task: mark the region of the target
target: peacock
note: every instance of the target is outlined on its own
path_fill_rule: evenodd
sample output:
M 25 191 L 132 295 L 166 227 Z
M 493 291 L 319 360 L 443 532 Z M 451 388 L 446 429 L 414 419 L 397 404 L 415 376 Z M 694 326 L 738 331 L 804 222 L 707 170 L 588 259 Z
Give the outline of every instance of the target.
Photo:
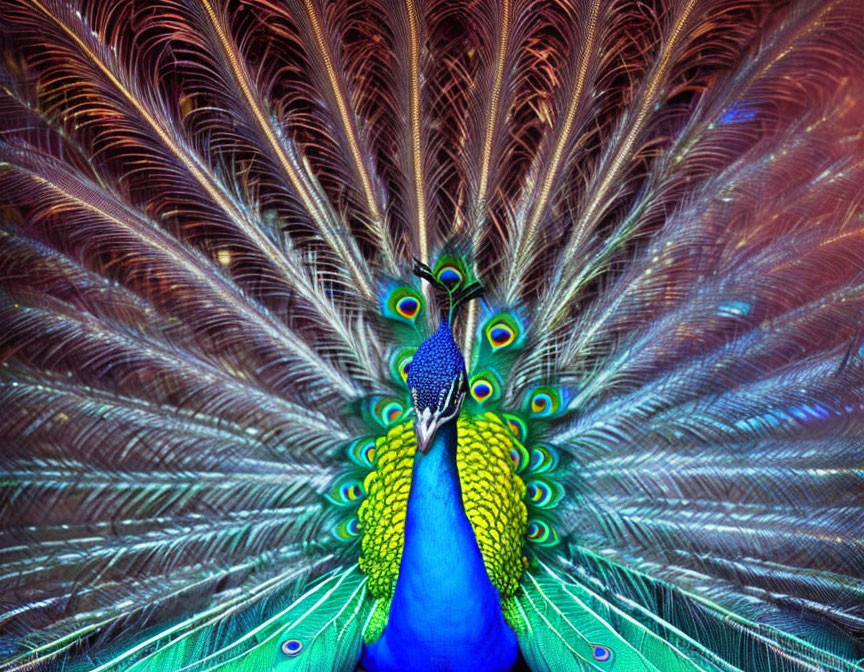
M 864 2 L 844 0 L 0 0 L 0 671 L 62 672 L 855 672 L 864 663 Z

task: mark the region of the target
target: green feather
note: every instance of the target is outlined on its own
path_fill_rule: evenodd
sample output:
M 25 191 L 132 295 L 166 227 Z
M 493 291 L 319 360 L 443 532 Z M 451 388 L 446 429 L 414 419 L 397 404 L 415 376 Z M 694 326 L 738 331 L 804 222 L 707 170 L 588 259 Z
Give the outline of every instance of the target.
M 284 609 L 239 637 L 225 642 L 218 650 L 212 651 L 212 642 L 218 635 L 215 619 L 204 622 L 191 630 L 175 627 L 154 638 L 153 643 L 171 636 L 175 638 L 131 665 L 126 654 L 98 668 L 98 672 L 181 672 L 241 672 L 251 670 L 284 671 L 352 670 L 362 648 L 362 631 L 368 604 L 366 600 L 366 578 L 355 566 L 332 572 Z M 281 648 L 287 640 L 295 640 L 302 645 L 296 655 L 286 655 Z
M 565 670 L 612 670 L 628 672 L 716 672 L 719 668 L 695 660 L 622 611 L 614 607 L 580 583 L 560 577 L 541 561 L 535 569 L 526 575 L 521 593 L 516 596 L 511 614 L 516 620 L 515 626 L 521 650 L 532 669 L 559 672 Z M 595 659 L 594 650 L 597 644 L 612 651 L 610 659 L 604 662 Z

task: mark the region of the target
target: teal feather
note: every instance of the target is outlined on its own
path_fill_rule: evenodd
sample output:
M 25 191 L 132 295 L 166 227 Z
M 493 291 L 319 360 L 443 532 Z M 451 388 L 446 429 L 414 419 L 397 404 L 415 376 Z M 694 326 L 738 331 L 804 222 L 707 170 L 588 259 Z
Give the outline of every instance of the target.
M 214 651 L 212 639 L 219 633 L 212 623 L 218 615 L 197 625 L 181 624 L 142 643 L 137 651 L 133 649 L 99 667 L 100 672 L 127 670 L 131 672 L 154 672 L 158 670 L 171 670 L 235 672 L 254 669 L 293 670 L 353 670 L 362 642 L 364 614 L 368 611 L 364 591 L 365 577 L 354 567 L 339 572 L 318 582 L 287 607 L 234 639 L 223 639 Z M 300 642 L 303 656 L 284 654 L 283 643 L 292 640 Z M 165 642 L 153 653 L 143 655 L 130 665 L 133 655 L 145 651 L 157 640 Z

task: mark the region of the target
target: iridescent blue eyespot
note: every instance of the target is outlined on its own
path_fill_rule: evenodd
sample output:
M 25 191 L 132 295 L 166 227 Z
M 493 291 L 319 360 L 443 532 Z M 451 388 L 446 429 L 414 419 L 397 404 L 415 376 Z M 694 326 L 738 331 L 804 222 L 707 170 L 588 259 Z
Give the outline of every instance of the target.
M 539 418 L 553 417 L 564 411 L 569 400 L 569 395 L 568 390 L 544 386 L 535 389 L 528 394 L 524 408 L 532 417 Z
M 332 534 L 341 541 L 346 542 L 350 542 L 360 535 L 360 528 L 358 519 L 355 515 L 340 522 L 331 528 Z
M 411 362 L 416 352 L 416 348 L 410 347 L 397 349 L 390 357 L 390 361 L 389 368 L 394 381 L 397 385 L 406 383 Z
M 299 640 L 293 639 L 289 639 L 282 643 L 281 649 L 284 654 L 288 656 L 295 656 L 301 652 L 303 648 L 302 644 Z
M 385 317 L 404 323 L 413 325 L 424 306 L 422 294 L 412 287 L 404 286 L 395 286 L 388 288 L 382 289 L 382 312 Z
M 376 450 L 376 443 L 375 439 L 366 438 L 356 440 L 350 444 L 347 451 L 349 459 L 356 465 L 369 468 L 373 466 Z
M 480 377 L 472 381 L 470 388 L 471 395 L 477 402 L 482 403 L 486 401 L 492 396 L 495 391 L 495 386 L 490 380 Z
M 382 417 L 384 417 L 388 423 L 396 421 L 401 415 L 403 411 L 402 406 L 394 403 L 394 404 L 387 406 L 382 413 Z
M 560 542 L 560 538 L 556 530 L 545 520 L 535 519 L 527 521 L 526 535 L 529 541 L 540 546 L 553 546 Z
M 515 472 L 520 473 L 524 470 L 528 463 L 529 459 L 529 453 L 522 444 L 517 442 L 511 450 L 511 459 L 513 463 Z
M 521 337 L 524 330 L 521 321 L 512 314 L 505 312 L 498 312 L 489 317 L 483 324 L 482 333 L 494 353 L 509 347 L 517 347 L 521 342 Z
M 341 494 L 345 500 L 351 501 L 355 501 L 363 495 L 362 487 L 358 484 L 353 484 L 349 485 L 347 484 L 342 486 L 341 490 Z
M 411 361 L 411 358 L 407 358 L 399 363 L 399 375 L 403 382 L 407 382 L 408 375 Z
M 362 479 L 349 473 L 342 476 L 337 479 L 325 495 L 330 502 L 338 506 L 347 507 L 358 504 L 365 495 Z
M 526 503 L 532 506 L 543 509 L 554 508 L 564 495 L 563 490 L 557 482 L 550 480 L 543 479 L 538 477 L 525 482 L 526 488 Z
M 444 266 L 438 273 L 437 278 L 443 285 L 449 289 L 455 288 L 463 279 L 462 273 L 456 268 L 452 266 Z
M 390 398 L 378 398 L 373 405 L 372 410 L 374 419 L 383 427 L 388 428 L 400 419 L 405 411 L 405 405 L 400 401 Z
M 505 414 L 504 418 L 509 428 L 515 437 L 519 442 L 524 443 L 527 435 L 527 427 L 524 421 L 516 415 L 510 414 Z
M 500 348 L 510 344 L 514 339 L 514 333 L 510 327 L 506 325 L 498 325 L 491 328 L 488 335 L 493 348 Z
M 528 466 L 529 471 L 533 473 L 545 473 L 554 469 L 558 463 L 558 456 L 556 452 L 550 448 L 545 447 L 541 445 L 537 445 L 532 447 L 530 455 L 530 462 Z
M 533 482 L 526 486 L 526 494 L 529 500 L 539 505 L 545 503 L 551 496 L 551 492 L 549 488 L 545 483 L 539 482 Z
M 596 644 L 592 644 L 593 651 L 593 655 L 596 660 L 600 662 L 605 662 L 610 660 L 612 655 L 611 650 L 604 646 Z
M 483 370 L 473 374 L 470 379 L 469 388 L 470 394 L 474 401 L 480 404 L 491 401 L 496 401 L 500 398 L 501 383 L 496 373 L 492 370 Z
M 531 411 L 536 415 L 543 415 L 549 412 L 548 410 L 552 403 L 550 396 L 547 394 L 536 394 L 531 401 Z
M 526 534 L 531 539 L 539 539 L 543 533 L 544 529 L 541 525 L 536 522 L 532 522 L 528 524 Z
M 403 317 L 412 321 L 416 316 L 420 307 L 420 302 L 413 296 L 408 295 L 399 300 L 396 306 L 398 313 Z

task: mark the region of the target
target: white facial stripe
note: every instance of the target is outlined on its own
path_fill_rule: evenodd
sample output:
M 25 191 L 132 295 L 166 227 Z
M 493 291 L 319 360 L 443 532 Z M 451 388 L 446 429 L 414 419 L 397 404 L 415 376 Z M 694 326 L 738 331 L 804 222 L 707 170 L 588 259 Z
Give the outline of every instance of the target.
M 457 378 L 453 381 L 448 389 L 446 398 L 443 403 L 439 403 L 438 411 L 451 407 L 450 406 L 455 394 L 459 393 L 463 386 L 463 375 L 461 371 Z M 461 400 L 456 406 L 457 411 L 461 405 Z M 464 393 L 462 393 L 463 399 L 464 397 Z M 451 415 L 447 417 L 453 417 Z
M 465 397 L 465 393 L 461 393 L 459 398 L 453 410 L 449 415 L 441 417 L 440 422 L 442 424 L 454 418 L 458 414 L 460 410 Z

